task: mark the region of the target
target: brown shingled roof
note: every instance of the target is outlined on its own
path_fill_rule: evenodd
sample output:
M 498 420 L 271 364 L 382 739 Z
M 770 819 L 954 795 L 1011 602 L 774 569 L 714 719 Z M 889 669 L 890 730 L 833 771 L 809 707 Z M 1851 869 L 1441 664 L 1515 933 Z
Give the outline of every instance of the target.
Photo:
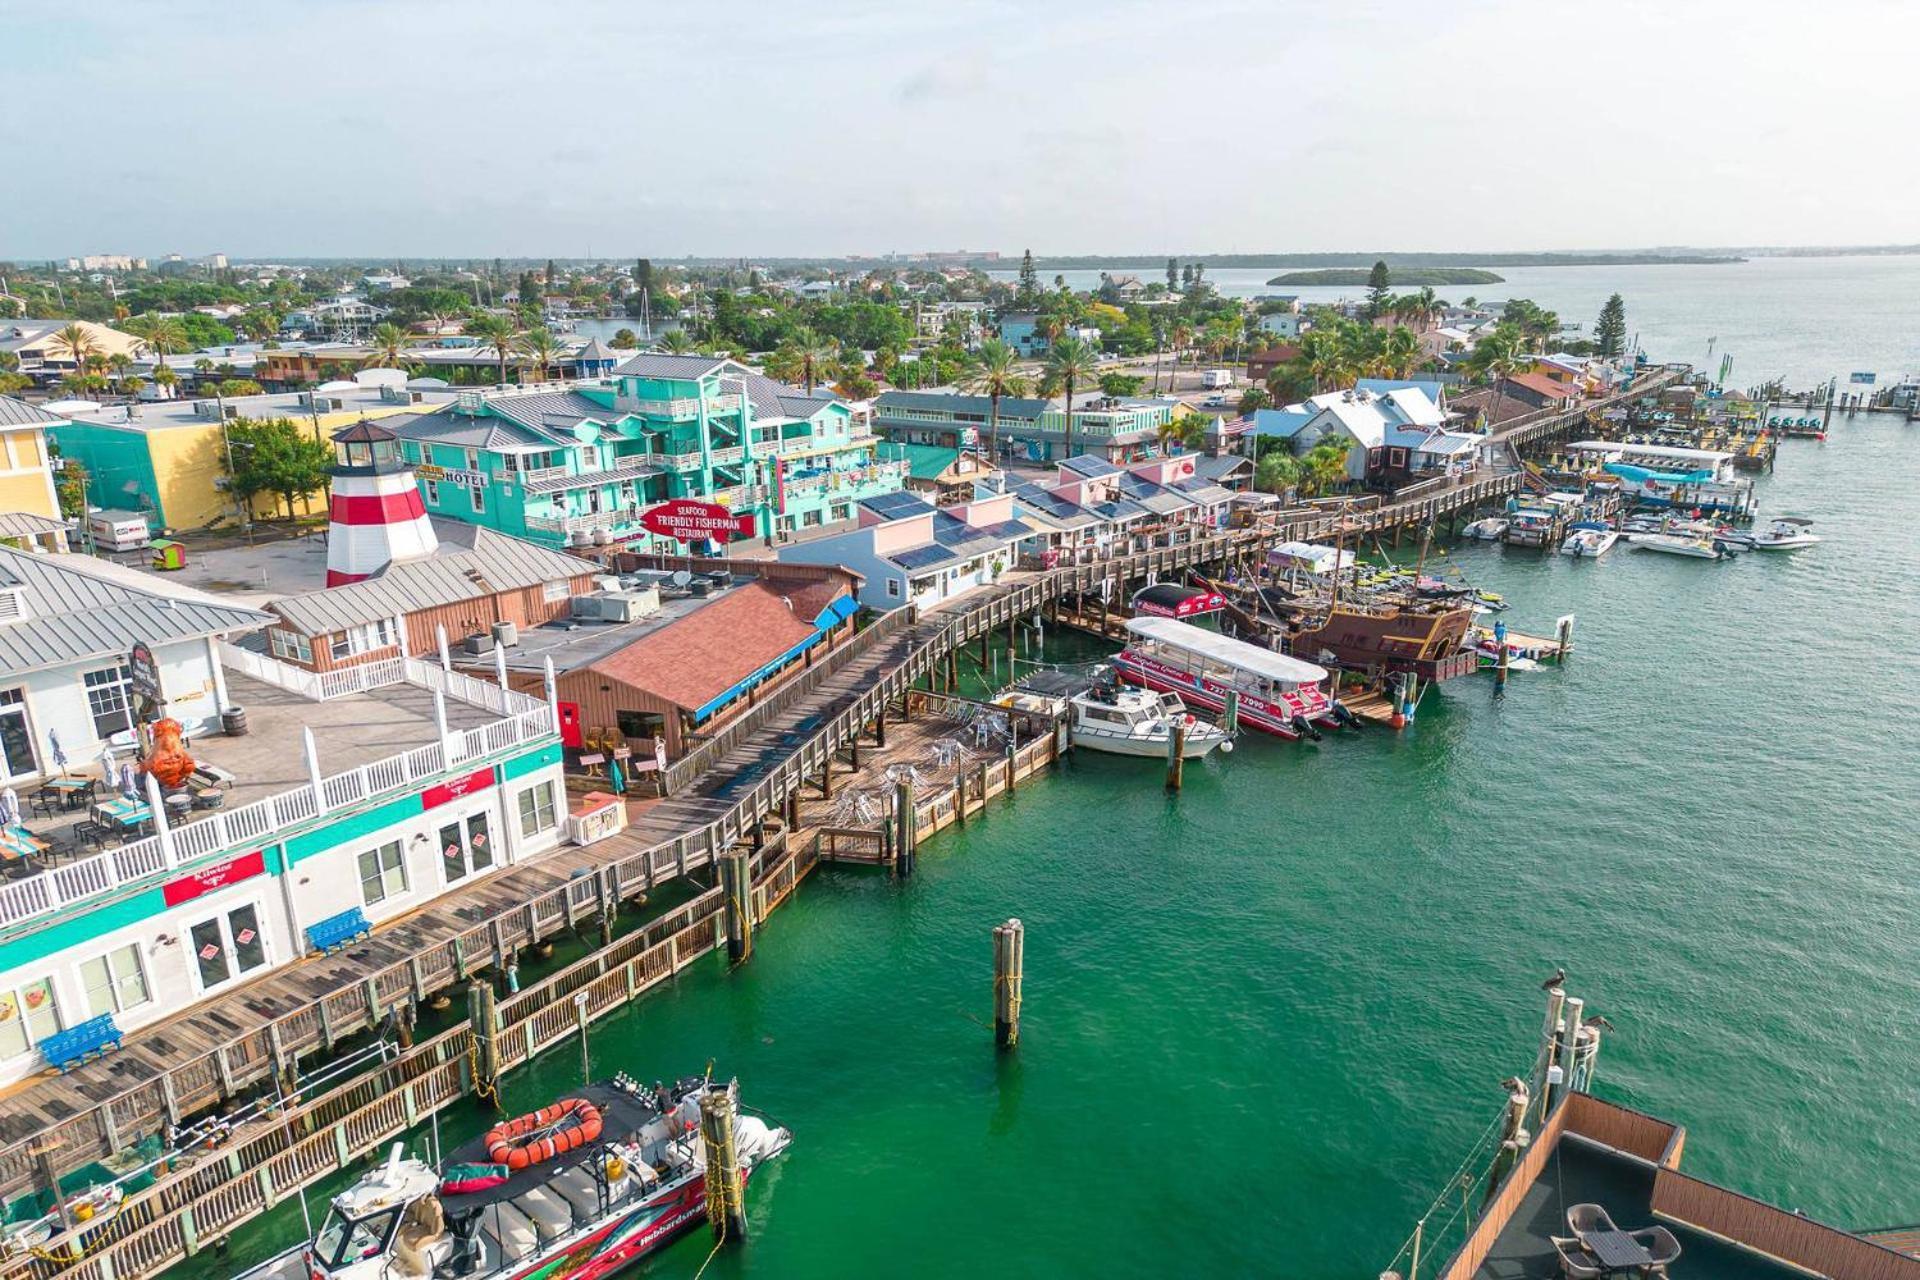
M 592 665 L 591 669 L 650 693 L 692 712 L 815 635 L 811 620 L 847 587 L 841 582 L 821 582 L 788 592 L 760 581 L 733 589 L 682 619 L 643 638 Z

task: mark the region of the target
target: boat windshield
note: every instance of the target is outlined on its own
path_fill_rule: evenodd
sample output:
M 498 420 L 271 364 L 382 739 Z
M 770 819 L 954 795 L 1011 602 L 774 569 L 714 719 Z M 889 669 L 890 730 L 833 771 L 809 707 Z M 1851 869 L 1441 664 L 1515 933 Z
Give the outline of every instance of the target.
M 355 1218 L 346 1216 L 336 1207 L 331 1210 L 315 1240 L 313 1260 L 328 1270 L 336 1270 L 382 1252 L 401 1212 L 400 1207 L 396 1206 Z

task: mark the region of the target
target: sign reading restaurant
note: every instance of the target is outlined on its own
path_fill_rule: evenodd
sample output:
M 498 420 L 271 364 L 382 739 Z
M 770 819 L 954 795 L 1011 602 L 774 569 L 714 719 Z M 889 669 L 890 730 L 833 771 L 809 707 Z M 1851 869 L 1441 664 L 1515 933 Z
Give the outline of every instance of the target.
M 640 518 L 641 525 L 656 534 L 685 542 L 712 539 L 722 541 L 753 536 L 756 524 L 753 512 L 736 513 L 724 506 L 687 499 L 674 499 L 643 512 Z
M 165 882 L 162 886 L 163 899 L 167 906 L 172 907 L 227 886 L 261 874 L 265 872 L 264 851 L 255 851 Z

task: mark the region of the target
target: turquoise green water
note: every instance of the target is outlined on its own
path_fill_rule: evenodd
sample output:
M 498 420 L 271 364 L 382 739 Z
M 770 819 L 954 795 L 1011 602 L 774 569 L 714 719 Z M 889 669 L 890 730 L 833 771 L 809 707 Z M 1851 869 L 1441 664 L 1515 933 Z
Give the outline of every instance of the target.
M 1521 630 L 1577 613 L 1579 652 L 1565 670 L 1516 675 L 1504 700 L 1485 678 L 1452 683 L 1427 703 L 1412 731 L 1334 736 L 1318 747 L 1254 740 L 1189 772 L 1185 794 L 1169 800 L 1153 764 L 1089 755 L 928 846 L 910 885 L 844 868 L 818 872 L 762 932 L 752 963 L 729 975 L 718 957 L 595 1031 L 595 1068 L 652 1077 L 717 1062 L 798 1139 L 750 1190 L 753 1242 L 711 1265 L 708 1276 L 1265 1275 L 1373 1277 L 1498 1106 L 1498 1080 L 1530 1062 L 1539 980 L 1555 966 L 1616 1025 L 1600 1063 L 1598 1092 L 1689 1125 L 1688 1169 L 1848 1226 L 1917 1219 L 1913 1004 L 1920 616 L 1918 431 L 1862 417 L 1824 444 L 1790 442 L 1762 497 L 1768 510 L 1813 515 L 1828 541 L 1806 552 L 1715 565 L 1618 549 L 1598 564 L 1484 546 L 1456 553 L 1477 581 L 1509 595 Z M 1026 1015 L 1018 1054 L 998 1058 L 990 1046 L 990 926 L 1012 914 L 1028 922 Z M 578 1081 L 578 1056 L 562 1050 L 508 1088 L 509 1104 L 529 1107 Z M 650 1275 L 691 1277 L 709 1252 L 698 1234 L 656 1260 Z

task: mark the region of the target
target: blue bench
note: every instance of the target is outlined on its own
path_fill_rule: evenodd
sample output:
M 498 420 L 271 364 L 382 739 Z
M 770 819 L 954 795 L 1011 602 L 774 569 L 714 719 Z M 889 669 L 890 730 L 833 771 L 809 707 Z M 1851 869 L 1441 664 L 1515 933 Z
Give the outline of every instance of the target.
M 364 937 L 370 936 L 371 926 L 360 908 L 354 907 L 307 927 L 305 931 L 309 944 L 320 952 L 329 953 L 341 949 Z
M 43 1039 L 38 1046 L 46 1062 L 63 1073 L 75 1067 L 120 1047 L 123 1032 L 115 1025 L 111 1014 L 102 1014 Z

